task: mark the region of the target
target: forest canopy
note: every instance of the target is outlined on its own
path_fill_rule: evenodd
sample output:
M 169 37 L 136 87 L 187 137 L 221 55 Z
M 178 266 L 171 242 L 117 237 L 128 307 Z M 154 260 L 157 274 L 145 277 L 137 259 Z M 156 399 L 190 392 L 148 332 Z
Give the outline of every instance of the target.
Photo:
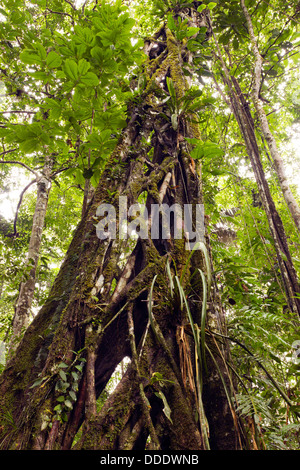
M 38 450 L 201 450 L 216 449 L 295 450 L 299 448 L 300 286 L 300 6 L 299 0 L 135 1 L 131 0 L 1 0 L 0 13 L 0 449 Z M 145 238 L 133 227 L 134 237 L 121 235 L 120 200 L 136 209 L 129 218 L 152 207 L 204 207 L 204 237 L 194 250 L 188 250 L 192 229 L 187 232 L 170 217 L 167 237 Z M 118 236 L 99 239 L 100 204 L 116 207 Z M 156 228 L 148 210 L 145 223 Z

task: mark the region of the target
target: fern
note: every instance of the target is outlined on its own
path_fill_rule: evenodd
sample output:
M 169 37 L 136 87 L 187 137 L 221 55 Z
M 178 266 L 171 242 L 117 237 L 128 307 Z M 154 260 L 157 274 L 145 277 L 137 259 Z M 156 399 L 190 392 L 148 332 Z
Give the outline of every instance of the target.
M 237 413 L 246 418 L 253 418 L 256 424 L 267 419 L 270 423 L 274 421 L 274 417 L 268 403 L 265 399 L 260 396 L 256 396 L 248 395 L 237 394 L 235 398 L 236 405 L 236 409 Z

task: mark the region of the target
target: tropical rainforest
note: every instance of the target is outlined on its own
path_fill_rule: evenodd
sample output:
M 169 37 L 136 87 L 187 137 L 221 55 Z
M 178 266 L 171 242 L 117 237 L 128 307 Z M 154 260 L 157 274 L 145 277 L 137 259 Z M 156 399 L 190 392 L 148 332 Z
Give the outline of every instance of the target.
M 300 4 L 298 0 L 143 0 L 2 0 L 0 4 L 0 375 L 0 450 L 180 451 L 223 450 L 298 450 L 300 431 L 300 330 Z M 142 237 L 138 223 L 130 226 L 135 236 L 124 235 L 122 223 L 116 223 L 116 236 L 99 237 L 100 204 L 114 206 L 118 214 L 120 200 L 135 208 L 204 206 L 204 237 L 190 250 L 190 232 L 177 237 L 175 218 L 170 217 L 169 237 Z M 130 224 L 137 220 L 130 213 Z

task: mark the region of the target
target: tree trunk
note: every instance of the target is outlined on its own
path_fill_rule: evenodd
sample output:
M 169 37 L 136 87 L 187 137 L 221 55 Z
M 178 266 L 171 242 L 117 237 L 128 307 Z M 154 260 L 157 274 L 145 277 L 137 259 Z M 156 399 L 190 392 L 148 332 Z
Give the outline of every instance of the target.
M 82 206 L 82 216 L 83 216 L 89 204 L 90 203 L 94 193 L 94 189 L 91 184 L 90 180 L 86 179 L 85 181 L 84 194 Z
M 284 163 L 279 152 L 275 138 L 270 129 L 267 117 L 263 106 L 260 99 L 260 92 L 262 76 L 262 67 L 263 59 L 260 54 L 252 23 L 251 17 L 245 4 L 244 0 L 241 0 L 242 8 L 247 22 L 252 48 L 254 54 L 255 60 L 253 83 L 253 89 L 252 93 L 254 105 L 259 119 L 262 132 L 267 142 L 271 155 L 273 159 L 275 168 L 282 193 L 298 231 L 300 232 L 300 208 L 290 188 L 284 166 Z
M 30 272 L 25 274 L 26 279 L 20 283 L 19 294 L 15 306 L 15 312 L 12 324 L 12 331 L 9 348 L 9 356 L 13 353 L 22 335 L 31 321 L 31 307 L 34 294 L 36 275 L 36 271 L 39 260 L 42 236 L 47 209 L 49 193 L 51 186 L 50 180 L 51 166 L 50 161 L 44 165 L 43 173 L 39 178 L 37 182 L 37 194 L 35 210 L 33 218 L 33 222 L 29 244 L 26 263 L 26 270 Z
M 276 208 L 262 164 L 260 152 L 255 133 L 255 124 L 250 109 L 249 105 L 246 101 L 239 84 L 235 77 L 231 75 L 222 56 L 219 44 L 214 35 L 215 40 L 218 53 L 218 59 L 221 65 L 224 83 L 226 87 L 232 111 L 236 119 L 245 143 L 262 202 L 267 218 L 271 235 L 274 242 L 274 246 L 281 274 L 282 283 L 286 297 L 287 304 L 290 311 L 300 315 L 300 285 L 289 248 L 285 229 L 281 218 Z M 213 32 L 211 19 L 210 24 Z
M 166 97 L 177 102 L 185 96 L 189 86 L 183 72 L 183 65 L 193 58 L 184 43 L 176 39 L 172 31 L 164 25 L 145 45 L 148 58 L 144 68 L 145 87 L 141 94 L 128 105 L 128 123 L 104 171 L 99 184 L 82 218 L 47 301 L 26 332 L 16 354 L 8 364 L 0 379 L 0 416 L 12 415 L 13 420 L 1 422 L 1 445 L 3 449 L 71 449 L 78 430 L 83 427 L 82 436 L 75 445 L 75 449 L 130 450 L 156 449 L 169 450 L 237 449 L 246 444 L 232 401 L 233 385 L 227 366 L 229 353 L 227 344 L 218 340 L 216 334 L 224 334 L 224 318 L 211 274 L 209 240 L 207 236 L 201 250 L 190 251 L 186 249 L 190 236 L 175 238 L 175 219 L 170 218 L 170 239 L 140 237 L 134 242 L 121 235 L 123 228 L 117 225 L 116 237 L 111 234 L 105 241 L 98 238 L 95 225 L 99 228 L 98 209 L 101 203 L 112 204 L 120 217 L 119 202 L 126 200 L 129 208 L 142 195 L 146 198 L 149 230 L 156 221 L 150 216 L 151 204 L 163 204 L 180 206 L 202 204 L 200 168 L 195 169 L 185 137 L 199 137 L 192 113 L 175 113 Z M 127 355 L 131 361 L 117 388 L 97 413 L 97 400 L 117 366 Z M 179 11 L 173 16 L 188 20 L 188 26 L 203 26 L 206 17 L 196 11 L 199 1 Z

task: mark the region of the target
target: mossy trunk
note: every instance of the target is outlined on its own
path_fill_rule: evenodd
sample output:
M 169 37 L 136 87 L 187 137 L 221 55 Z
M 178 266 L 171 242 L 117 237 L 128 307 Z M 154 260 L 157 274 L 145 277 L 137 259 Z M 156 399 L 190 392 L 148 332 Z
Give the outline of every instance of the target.
M 75 449 L 126 449 L 141 450 L 147 448 L 169 450 L 235 449 L 244 446 L 240 427 L 232 405 L 233 384 L 227 367 L 228 347 L 216 335 L 225 333 L 223 315 L 214 285 L 210 280 L 210 265 L 203 255 L 209 252 L 209 238 L 205 238 L 203 251 L 197 250 L 192 254 L 186 249 L 188 238 L 174 239 L 175 225 L 171 217 L 170 238 L 139 238 L 135 241 L 119 238 L 121 227 L 117 227 L 116 238 L 99 239 L 96 232 L 97 209 L 101 203 L 109 203 L 118 209 L 119 197 L 126 198 L 129 207 L 143 194 L 148 209 L 154 204 L 177 204 L 181 209 L 186 204 L 202 204 L 201 169 L 190 159 L 190 148 L 185 138 L 200 137 L 194 113 L 174 113 L 165 97 L 171 99 L 168 81 L 172 81 L 176 100 L 184 98 L 189 86 L 182 69 L 192 63 L 192 54 L 165 25 L 155 36 L 146 41 L 147 62 L 144 68 L 145 87 L 128 105 L 128 122 L 84 214 L 47 301 L 26 332 L 15 355 L 8 364 L 0 379 L 1 449 L 71 449 L 79 429 L 83 426 L 82 438 L 76 437 Z M 114 392 L 97 413 L 97 400 L 117 366 L 127 355 L 131 360 L 128 369 Z M 193 6 L 177 11 L 174 18 L 188 19 L 188 26 L 204 27 L 206 15 L 197 13 L 198 1 Z M 205 285 L 211 286 L 205 300 Z

